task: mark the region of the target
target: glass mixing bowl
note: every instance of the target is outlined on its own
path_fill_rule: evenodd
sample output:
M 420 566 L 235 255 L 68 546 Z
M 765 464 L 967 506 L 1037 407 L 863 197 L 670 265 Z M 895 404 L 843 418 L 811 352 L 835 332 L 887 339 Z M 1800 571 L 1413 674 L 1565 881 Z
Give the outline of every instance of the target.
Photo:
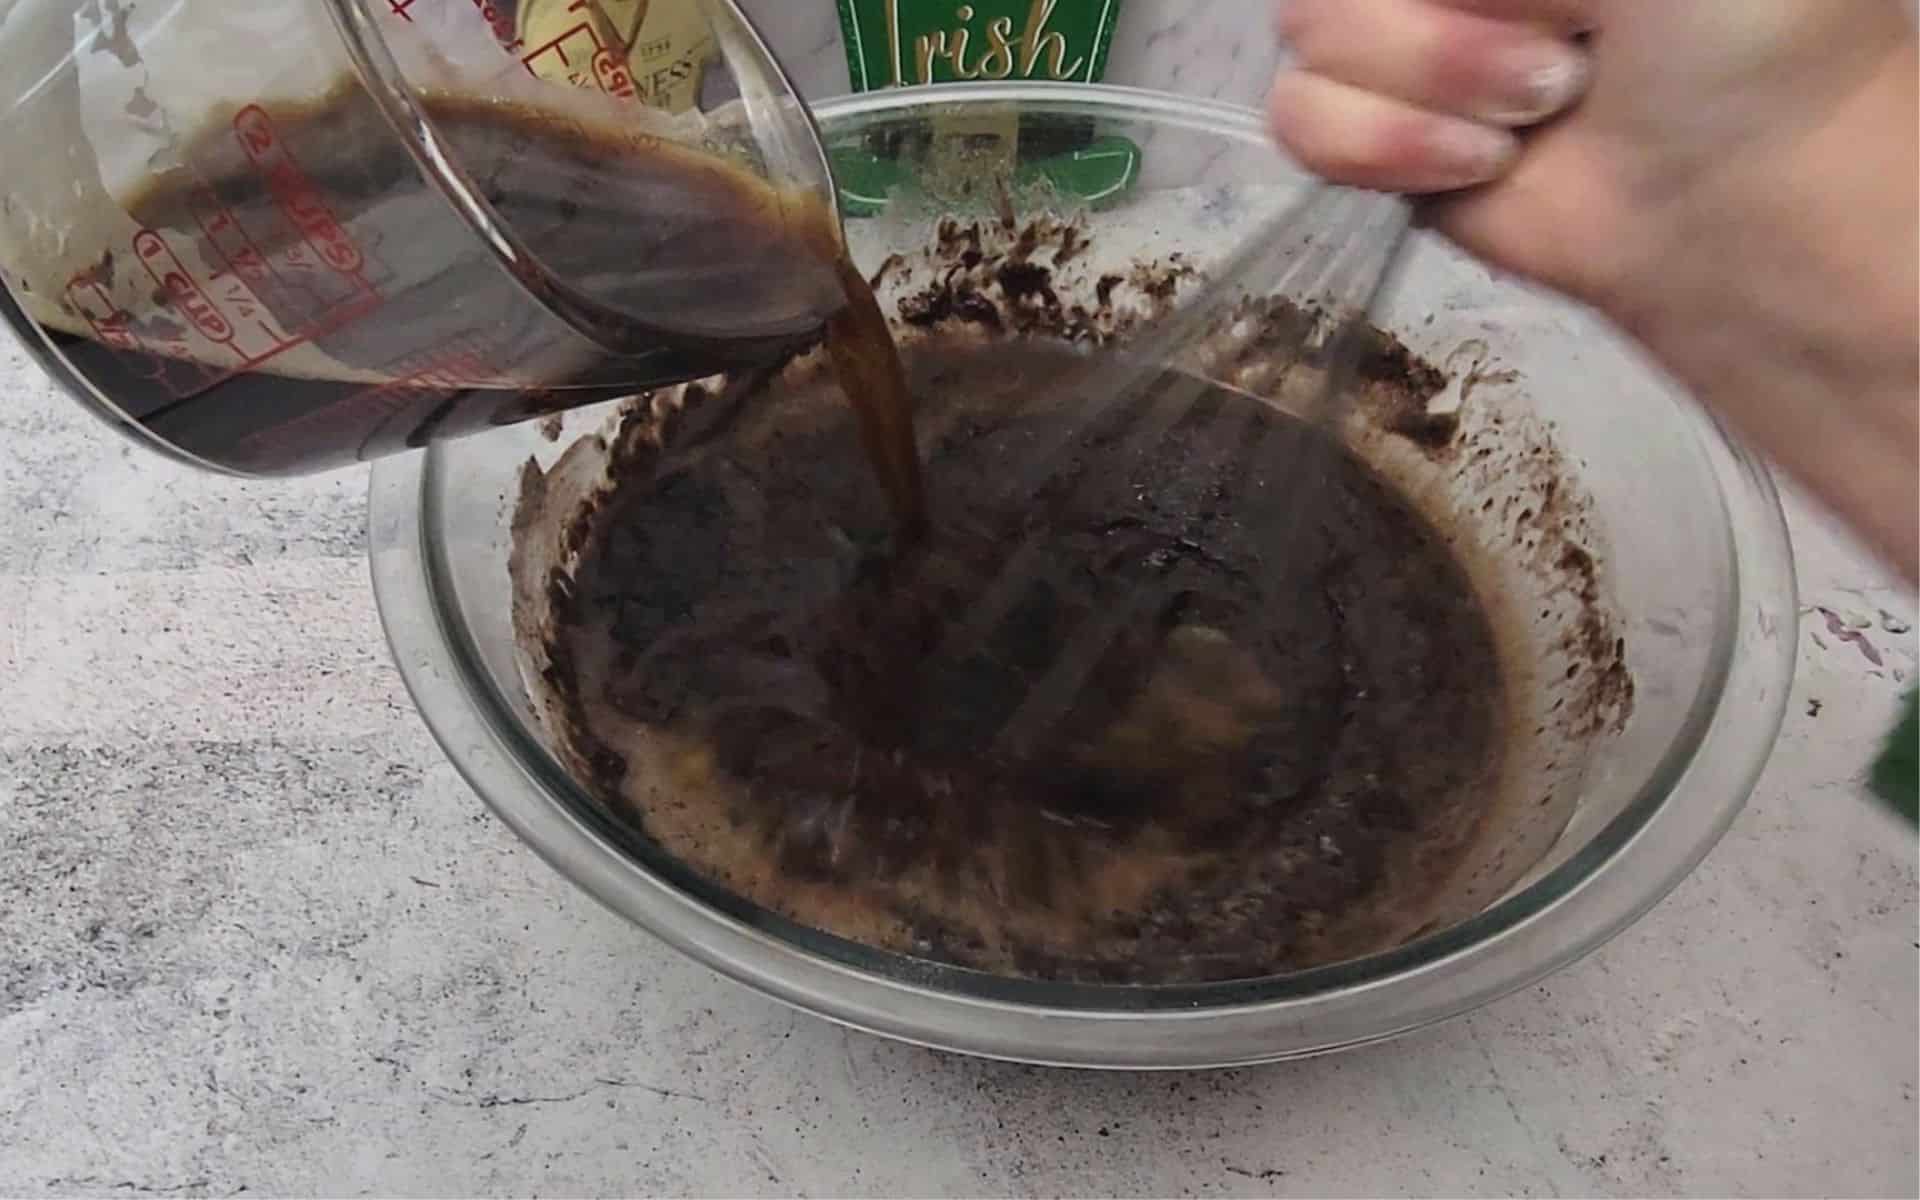
M 1796 600 L 1786 527 L 1767 471 L 1590 314 L 1486 272 L 1436 239 L 1420 236 L 1375 319 L 1455 377 L 1446 394 L 1488 430 L 1552 449 L 1582 500 L 1563 517 L 1594 551 L 1636 688 L 1631 719 L 1538 767 L 1539 799 L 1494 814 L 1514 829 L 1503 857 L 1450 917 L 1386 952 L 1267 978 L 1194 986 L 1077 985 L 998 977 L 875 950 L 802 927 L 713 886 L 600 807 L 551 755 L 517 659 L 507 561 L 520 472 L 530 457 L 550 463 L 559 449 L 532 426 L 509 428 L 375 465 L 371 499 L 372 564 L 379 608 L 406 684 L 447 755 L 491 808 L 555 868 L 607 905 L 687 954 L 756 989 L 849 1026 L 950 1050 L 1040 1063 L 1124 1067 L 1183 1067 L 1253 1063 L 1360 1045 L 1426 1026 L 1524 986 L 1596 947 L 1649 909 L 1702 859 L 1744 802 L 1775 740 L 1791 681 Z M 1225 245 L 1301 189 L 1306 179 L 1273 152 L 1256 113 L 1125 89 L 1052 85 L 963 85 L 846 97 L 818 109 L 827 139 L 846 152 L 929 144 L 988 124 L 1062 133 L 1065 154 L 1095 138 L 1120 138 L 1140 151 L 1138 177 L 1089 216 L 1093 237 L 1149 214 L 1149 232 L 1168 252 L 1192 244 Z M 1501 459 L 1443 469 L 1413 452 L 1390 464 L 1423 508 L 1482 512 L 1488 561 L 1530 545 L 1524 472 Z M 1496 572 L 1476 578 L 1491 600 L 1523 611 L 1539 676 L 1559 678 L 1569 600 L 1563 580 Z M 848 224 L 854 255 L 870 271 L 908 228 L 948 200 L 903 199 Z M 571 415 L 568 438 L 606 413 Z M 979 172 L 947 168 L 965 192 Z

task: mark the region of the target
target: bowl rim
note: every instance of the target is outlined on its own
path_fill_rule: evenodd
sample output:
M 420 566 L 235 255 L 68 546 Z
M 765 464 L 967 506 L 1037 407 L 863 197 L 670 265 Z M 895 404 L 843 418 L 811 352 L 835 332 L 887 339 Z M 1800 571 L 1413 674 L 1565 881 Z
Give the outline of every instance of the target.
M 374 464 L 369 519 L 373 584 L 381 619 L 408 692 L 455 767 L 494 812 L 542 857 L 604 904 L 690 956 L 763 993 L 846 1025 L 905 1041 L 989 1057 L 1056 1065 L 1165 1068 L 1240 1065 L 1330 1051 L 1389 1038 L 1455 1016 L 1536 981 L 1596 948 L 1649 910 L 1703 859 L 1741 808 L 1765 764 L 1784 715 L 1795 662 L 1791 631 L 1797 600 L 1789 536 L 1769 472 L 1706 414 L 1692 411 L 1700 444 L 1719 482 L 1728 538 L 1726 631 L 1692 710 L 1638 795 L 1570 859 L 1458 925 L 1376 955 L 1290 974 L 1221 984 L 1138 987 L 1011 980 L 883 952 L 799 926 L 743 903 L 721 904 L 637 860 L 583 814 L 584 797 L 504 705 L 445 599 L 440 548 L 431 540 L 435 449 Z M 824 102 L 815 111 L 830 136 L 836 122 L 925 109 L 956 101 L 1098 111 L 1265 143 L 1260 115 L 1235 106 L 1107 85 L 963 84 L 867 93 Z

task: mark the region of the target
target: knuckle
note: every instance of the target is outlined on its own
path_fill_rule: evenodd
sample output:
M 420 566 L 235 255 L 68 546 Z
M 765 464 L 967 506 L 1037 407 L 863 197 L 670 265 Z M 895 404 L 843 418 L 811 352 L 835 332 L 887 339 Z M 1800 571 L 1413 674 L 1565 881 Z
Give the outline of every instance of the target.
M 1341 180 L 1366 172 L 1372 165 L 1372 139 L 1349 123 L 1328 120 L 1304 87 L 1283 82 L 1275 90 L 1270 101 L 1270 119 L 1275 137 L 1285 151 L 1303 168 L 1330 179 Z
M 1312 83 L 1299 72 L 1289 71 L 1278 75 L 1270 92 L 1267 103 L 1269 123 L 1274 133 L 1286 148 L 1297 155 L 1301 146 L 1312 138 L 1314 123 L 1305 92 Z
M 1372 155 L 1384 161 L 1400 164 L 1409 175 L 1425 175 L 1441 165 L 1435 130 L 1437 123 L 1423 116 L 1409 115 L 1381 122 L 1372 132 Z
M 1465 104 L 1477 98 L 1489 69 L 1488 64 L 1501 47 L 1501 39 L 1482 27 L 1485 23 L 1465 17 L 1456 21 L 1435 23 L 1426 33 L 1417 57 L 1421 93 L 1436 102 L 1450 107 Z

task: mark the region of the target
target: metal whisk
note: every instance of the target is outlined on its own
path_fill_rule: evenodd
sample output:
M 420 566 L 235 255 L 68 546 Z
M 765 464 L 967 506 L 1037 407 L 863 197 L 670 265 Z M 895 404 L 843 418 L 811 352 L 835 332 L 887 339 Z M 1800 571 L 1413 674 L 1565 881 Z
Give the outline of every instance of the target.
M 940 682 L 994 663 L 997 645 L 1021 639 L 1022 602 L 1040 588 L 1080 616 L 1048 639 L 1043 661 L 1022 660 L 1011 704 L 986 717 L 978 748 L 1010 761 L 1028 761 L 1081 702 L 1103 660 L 1126 630 L 1143 628 L 1174 599 L 1208 586 L 1192 558 L 1177 555 L 1158 565 L 1130 562 L 1111 587 L 1077 576 L 1054 560 L 1055 530 L 1046 519 L 1104 482 L 1126 477 L 1171 453 L 1169 438 L 1183 437 L 1186 453 L 1244 482 L 1245 503 L 1237 507 L 1261 553 L 1257 591 L 1270 611 L 1284 606 L 1283 588 L 1297 586 L 1294 541 L 1302 502 L 1310 498 L 1325 460 L 1311 448 L 1336 430 L 1348 410 L 1366 317 L 1401 257 L 1412 210 L 1397 199 L 1318 185 L 1258 226 L 1188 300 L 1119 347 L 1101 352 L 1046 385 L 1054 400 L 991 494 L 969 496 L 971 517 L 955 516 L 891 568 L 892 592 L 912 593 L 916 579 L 944 599 L 920 684 L 932 705 L 952 701 Z M 1284 380 L 1306 381 L 1291 420 L 1272 420 L 1259 403 L 1228 404 L 1196 417 L 1204 397 L 1219 389 L 1200 371 L 1182 370 L 1200 342 L 1234 356 L 1257 340 L 1261 359 Z M 742 676 L 737 701 L 714 711 L 774 707 L 811 721 L 834 722 L 828 686 L 815 667 L 763 661 Z M 751 596 L 657 642 L 647 658 L 682 654 L 713 633 L 756 617 L 765 599 Z M 1276 346 L 1271 329 L 1234 327 L 1236 307 L 1269 296 L 1284 298 L 1313 319 L 1296 322 L 1297 341 Z M 798 642 L 825 617 L 814 610 L 782 621 Z M 701 456 L 705 437 L 696 432 L 677 447 L 682 467 Z M 1094 469 L 1074 476 L 1076 456 L 1093 438 L 1100 442 Z M 726 426 L 738 406 L 717 402 L 701 427 Z
M 1115 441 L 1100 461 L 1103 473 L 1124 472 L 1149 459 L 1211 386 L 1200 375 L 1166 368 L 1186 361 L 1198 340 L 1218 338 L 1233 309 L 1250 296 L 1285 295 L 1314 316 L 1294 347 L 1262 346 L 1283 372 L 1311 358 L 1322 372 L 1300 417 L 1316 432 L 1334 434 L 1348 411 L 1359 354 L 1359 334 L 1376 299 L 1393 278 L 1411 223 L 1411 207 L 1403 200 L 1317 185 L 1306 196 L 1269 219 L 1211 274 L 1197 295 L 1116 353 L 1099 355 L 1058 387 L 1079 403 L 1010 469 L 989 511 L 1002 511 L 1044 491 L 1072 447 L 1097 429 Z M 1314 485 L 1316 457 L 1304 451 L 1311 442 L 1287 434 L 1249 403 L 1219 412 L 1192 435 L 1221 461 L 1245 470 L 1262 486 L 1254 508 L 1266 565 L 1259 592 L 1271 601 L 1289 573 L 1290 517 Z M 1111 604 L 1062 638 L 1057 654 L 998 733 L 996 749 L 1016 759 L 1029 755 L 1076 705 L 1096 667 L 1123 630 L 1147 617 L 1191 583 L 1192 566 L 1181 562 L 1160 575 L 1139 577 L 1122 603 Z M 962 659 L 982 649 L 1037 580 L 1062 593 L 1074 584 L 1048 571 L 1045 531 L 1028 529 L 992 579 L 977 581 L 965 617 L 949 629 L 935 656 Z M 1120 429 L 1111 428 L 1114 415 L 1127 414 Z

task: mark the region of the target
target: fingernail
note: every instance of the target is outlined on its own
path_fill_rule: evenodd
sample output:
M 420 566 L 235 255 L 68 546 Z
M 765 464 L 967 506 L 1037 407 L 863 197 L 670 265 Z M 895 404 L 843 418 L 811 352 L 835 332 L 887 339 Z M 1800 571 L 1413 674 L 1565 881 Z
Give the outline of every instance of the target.
M 1434 129 L 1432 146 L 1436 169 L 1445 175 L 1447 187 L 1464 187 L 1490 181 L 1503 174 L 1517 155 L 1519 147 L 1518 139 L 1506 130 L 1463 120 L 1448 120 Z
M 1591 71 L 1588 55 L 1570 46 L 1556 46 L 1543 57 L 1539 49 L 1531 49 L 1516 62 L 1509 75 L 1513 83 L 1512 92 L 1484 114 L 1484 119 L 1506 126 L 1521 126 L 1539 122 L 1558 113 L 1570 105 L 1584 93 L 1590 80 Z

